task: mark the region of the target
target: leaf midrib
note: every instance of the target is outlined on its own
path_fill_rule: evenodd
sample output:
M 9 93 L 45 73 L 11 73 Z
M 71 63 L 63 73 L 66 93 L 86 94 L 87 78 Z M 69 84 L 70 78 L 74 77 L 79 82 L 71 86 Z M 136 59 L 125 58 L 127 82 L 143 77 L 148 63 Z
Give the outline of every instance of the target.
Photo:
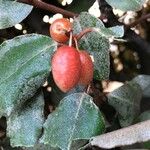
M 71 145 L 72 141 L 72 138 L 74 134 L 74 131 L 76 127 L 77 118 L 78 118 L 81 106 L 83 102 L 83 100 L 85 96 L 85 94 L 83 93 L 80 99 L 80 102 L 78 106 L 77 112 L 75 116 L 75 120 L 76 120 L 73 127 L 72 132 L 70 135 L 70 137 L 68 141 L 69 141 L 68 148 L 68 150 L 70 150 Z

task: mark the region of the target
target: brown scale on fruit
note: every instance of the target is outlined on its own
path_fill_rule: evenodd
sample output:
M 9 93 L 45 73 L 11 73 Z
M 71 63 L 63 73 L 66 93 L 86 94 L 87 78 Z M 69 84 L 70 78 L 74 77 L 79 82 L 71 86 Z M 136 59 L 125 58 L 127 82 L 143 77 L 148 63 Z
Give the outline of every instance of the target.
M 50 29 L 50 34 L 53 39 L 58 42 L 63 43 L 67 42 L 69 40 L 69 36 L 67 36 L 68 34 L 72 29 L 72 24 L 69 20 L 65 18 L 60 18 L 62 19 L 57 19 L 51 24 Z

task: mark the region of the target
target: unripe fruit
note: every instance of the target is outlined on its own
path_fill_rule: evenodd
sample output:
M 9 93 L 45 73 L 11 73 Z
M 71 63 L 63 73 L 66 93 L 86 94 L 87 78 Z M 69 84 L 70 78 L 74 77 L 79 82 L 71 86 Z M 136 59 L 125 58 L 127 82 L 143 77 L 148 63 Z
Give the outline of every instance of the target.
M 81 63 L 79 53 L 75 48 L 67 46 L 63 46 L 59 48 L 58 48 L 54 55 L 53 54 L 52 63 L 52 72 L 54 80 L 57 86 L 64 92 L 66 92 L 70 90 L 77 85 L 80 77 L 81 69 Z
M 89 54 L 85 51 L 81 51 L 79 52 L 81 64 L 81 72 L 79 82 L 79 84 L 86 86 L 87 85 L 91 83 L 89 82 L 91 82 L 93 78 L 93 74 L 94 66 L 91 58 Z
M 66 34 L 70 32 L 72 29 L 72 24 L 69 20 L 65 18 L 60 18 L 62 19 L 57 19 L 51 24 L 50 29 L 50 34 L 53 39 L 58 42 L 63 43 L 67 42 L 69 38 Z

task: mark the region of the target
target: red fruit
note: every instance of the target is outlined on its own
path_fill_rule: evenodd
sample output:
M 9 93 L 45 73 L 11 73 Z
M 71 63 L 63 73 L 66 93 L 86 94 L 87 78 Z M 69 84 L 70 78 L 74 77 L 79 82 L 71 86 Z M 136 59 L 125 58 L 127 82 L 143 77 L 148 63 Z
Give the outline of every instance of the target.
M 93 74 L 94 66 L 91 58 L 89 54 L 85 51 L 80 51 L 79 54 L 80 54 L 81 66 L 81 72 L 79 82 L 79 84 L 86 86 L 87 85 L 91 82 L 93 78 Z
M 72 25 L 71 23 L 68 19 L 64 18 L 60 18 L 62 19 L 57 19 L 51 24 L 50 29 L 50 34 L 53 39 L 58 42 L 63 43 L 67 42 L 69 38 L 66 34 L 67 33 L 71 31 L 72 29 Z
M 64 92 L 66 92 L 73 88 L 78 82 L 80 77 L 81 69 L 81 65 L 79 53 L 75 48 L 67 46 L 63 46 L 59 48 L 58 48 L 54 55 L 52 59 L 52 72 L 54 80 L 57 86 Z

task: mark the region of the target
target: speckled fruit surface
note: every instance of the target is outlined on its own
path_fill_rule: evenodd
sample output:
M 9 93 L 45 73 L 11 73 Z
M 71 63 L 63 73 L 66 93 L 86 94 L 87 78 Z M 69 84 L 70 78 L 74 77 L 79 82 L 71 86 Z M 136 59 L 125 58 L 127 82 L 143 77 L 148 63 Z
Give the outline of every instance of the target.
M 58 41 L 56 42 L 64 43 L 68 41 L 69 37 L 68 35 L 67 37 L 67 33 L 69 33 L 72 29 L 72 24 L 69 20 L 65 18 L 60 18 L 62 19 L 57 19 L 51 24 L 50 29 L 50 34 L 53 40 Z
M 91 58 L 89 54 L 87 54 L 89 53 L 85 51 L 81 51 L 79 52 L 81 63 L 81 72 L 79 82 L 79 84 L 86 86 L 87 85 L 91 83 L 89 82 L 91 82 L 93 78 L 93 74 L 94 66 Z
M 66 92 L 70 90 L 77 85 L 80 77 L 81 71 L 81 63 L 79 53 L 75 48 L 67 46 L 63 46 L 59 48 L 58 48 L 54 55 L 53 54 L 52 63 L 52 72 L 54 80 L 57 86 L 64 92 Z

